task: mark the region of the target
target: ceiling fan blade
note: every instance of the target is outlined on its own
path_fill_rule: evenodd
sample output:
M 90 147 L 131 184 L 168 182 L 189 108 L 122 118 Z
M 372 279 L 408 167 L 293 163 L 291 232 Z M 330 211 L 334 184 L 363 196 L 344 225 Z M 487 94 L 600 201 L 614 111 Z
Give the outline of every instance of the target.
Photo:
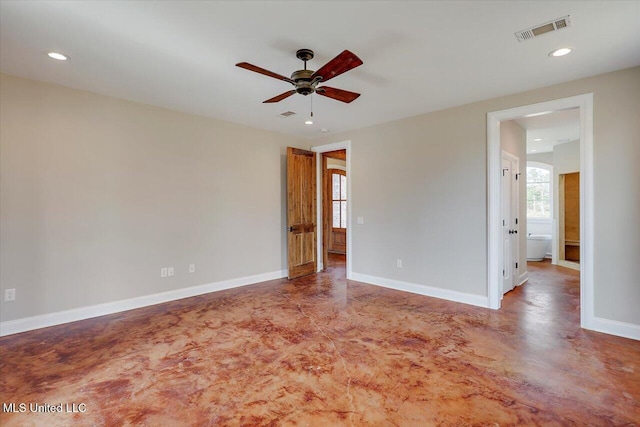
M 236 64 L 236 66 L 255 72 L 271 77 L 281 80 L 294 84 L 295 82 L 289 78 L 281 75 L 262 68 L 245 62 L 241 62 Z
M 318 70 L 312 75 L 312 79 L 318 76 L 322 77 L 322 82 L 325 82 L 343 73 L 359 66 L 363 64 L 362 60 L 350 51 L 345 50 Z
M 262 102 L 265 103 L 273 103 L 278 102 L 296 93 L 296 90 L 292 90 L 283 93 L 279 95 L 264 101 Z
M 316 89 L 316 93 L 320 95 L 324 96 L 347 103 L 351 102 L 358 98 L 361 94 L 339 89 L 334 88 L 330 87 L 325 86 Z

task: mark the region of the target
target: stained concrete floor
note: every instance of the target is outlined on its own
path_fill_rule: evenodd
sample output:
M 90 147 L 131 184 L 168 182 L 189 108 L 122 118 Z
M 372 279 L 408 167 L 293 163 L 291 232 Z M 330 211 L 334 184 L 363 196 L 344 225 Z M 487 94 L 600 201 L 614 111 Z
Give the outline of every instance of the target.
M 26 412 L 0 412 L 1 426 L 128 425 L 132 426 L 341 425 L 455 426 L 478 425 L 640 425 L 640 342 L 584 330 L 579 327 L 579 278 L 577 272 L 545 263 L 529 263 L 530 280 L 505 296 L 502 310 L 495 311 L 344 280 L 344 259 L 333 256 L 327 272 L 291 281 L 277 280 L 70 324 L 0 338 L 0 400 L 4 403 L 26 404 Z M 62 405 L 63 412 L 31 412 L 32 404 Z

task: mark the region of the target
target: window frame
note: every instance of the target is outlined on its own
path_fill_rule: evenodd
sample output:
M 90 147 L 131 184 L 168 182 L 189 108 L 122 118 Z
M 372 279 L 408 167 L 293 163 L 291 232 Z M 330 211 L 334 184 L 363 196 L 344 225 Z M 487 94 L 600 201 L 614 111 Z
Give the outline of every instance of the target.
M 535 161 L 526 161 L 526 167 L 538 168 L 549 171 L 550 175 L 549 188 L 549 198 L 550 202 L 549 211 L 549 218 L 529 217 L 527 214 L 527 221 L 531 223 L 538 223 L 543 224 L 552 223 L 554 216 L 554 197 L 555 177 L 553 171 L 553 166 L 549 164 Z M 527 195 L 528 174 L 525 172 L 525 200 L 527 200 L 528 193 Z
M 333 227 L 333 203 L 336 202 L 345 203 L 345 211 L 347 211 L 348 201 L 348 191 L 346 187 L 345 189 L 346 197 L 345 199 L 339 198 L 341 199 L 333 199 L 333 175 L 335 174 L 340 176 L 340 182 L 341 180 L 340 189 L 342 190 L 342 180 L 343 176 L 345 180 L 345 186 L 348 187 L 347 180 L 346 172 L 340 168 L 328 168 L 329 175 L 328 179 L 329 183 L 329 191 L 331 211 L 330 220 L 330 228 L 335 229 L 339 229 L 346 230 L 347 226 L 347 215 L 345 212 L 344 222 L 346 227 Z M 340 226 L 343 222 L 342 212 L 340 212 Z M 341 197 L 343 192 L 341 191 L 340 192 Z

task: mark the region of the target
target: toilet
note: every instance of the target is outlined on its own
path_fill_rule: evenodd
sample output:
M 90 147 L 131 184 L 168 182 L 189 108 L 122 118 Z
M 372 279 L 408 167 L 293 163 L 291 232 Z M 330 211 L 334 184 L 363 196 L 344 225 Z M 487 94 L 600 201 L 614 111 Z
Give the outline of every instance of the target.
M 551 235 L 539 234 L 529 234 L 527 237 L 527 261 L 542 261 L 550 250 L 551 242 Z

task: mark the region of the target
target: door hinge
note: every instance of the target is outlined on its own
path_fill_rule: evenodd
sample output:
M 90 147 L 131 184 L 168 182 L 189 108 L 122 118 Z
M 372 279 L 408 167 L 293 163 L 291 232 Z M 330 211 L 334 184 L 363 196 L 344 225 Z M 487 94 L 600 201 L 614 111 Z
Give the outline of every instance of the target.
M 518 222 L 518 218 L 515 219 L 515 223 L 517 226 Z
M 502 224 L 503 226 L 506 225 L 506 222 L 503 218 Z
M 515 268 L 518 269 L 518 264 L 516 261 L 515 266 Z
M 502 272 L 504 278 L 505 275 L 505 272 L 504 268 Z

